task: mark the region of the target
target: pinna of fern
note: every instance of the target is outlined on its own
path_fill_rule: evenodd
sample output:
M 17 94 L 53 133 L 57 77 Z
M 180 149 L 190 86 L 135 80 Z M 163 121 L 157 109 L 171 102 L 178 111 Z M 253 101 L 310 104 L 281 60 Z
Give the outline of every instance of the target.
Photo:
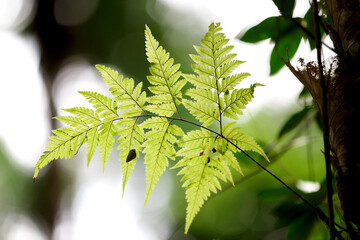
M 245 77 L 249 76 L 248 72 L 230 75 L 243 61 L 235 60 L 236 54 L 231 53 L 233 46 L 226 45 L 229 41 L 221 31 L 220 24 L 214 24 L 209 25 L 209 30 L 201 41 L 201 46 L 194 46 L 197 55 L 191 54 L 190 56 L 195 63 L 191 66 L 196 74 L 183 74 L 184 78 L 196 88 L 189 88 L 185 94 L 192 99 L 184 99 L 183 104 L 189 111 L 204 127 L 216 122 L 221 133 L 213 134 L 207 130 L 190 131 L 182 139 L 179 145 L 182 149 L 177 153 L 183 157 L 173 168 L 182 167 L 178 174 L 183 175 L 184 187 L 186 188 L 187 210 L 185 229 L 186 234 L 198 211 L 211 194 L 221 190 L 219 180 L 233 182 L 230 167 L 242 174 L 240 166 L 234 155 L 238 149 L 229 144 L 229 140 L 235 142 L 241 149 L 255 151 L 268 160 L 265 154 L 252 137 L 240 132 L 238 127 L 234 127 L 235 122 L 224 124 L 224 117 L 237 120 L 245 106 L 252 100 L 255 87 L 262 84 L 252 84 L 250 88 L 234 89 Z
M 196 54 L 189 54 L 195 64 L 191 65 L 195 74 L 181 74 L 180 64 L 175 64 L 170 55 L 153 36 L 149 28 L 145 26 L 145 40 L 147 60 L 150 64 L 148 80 L 150 84 L 149 90 L 153 95 L 148 97 L 142 89 L 142 81 L 136 85 L 133 79 L 125 78 L 116 71 L 101 65 L 96 65 L 113 97 L 109 97 L 95 92 L 85 91 L 79 92 L 92 104 L 93 108 L 76 107 L 64 110 L 72 116 L 62 116 L 56 118 L 69 126 L 54 130 L 45 151 L 36 164 L 34 178 L 38 176 L 39 169 L 58 158 L 71 158 L 85 142 L 88 166 L 96 150 L 99 145 L 104 170 L 117 136 L 119 155 L 123 177 L 123 193 L 140 154 L 144 154 L 147 190 L 146 188 L 145 205 L 160 177 L 169 165 L 169 160 L 177 160 L 173 168 L 180 168 L 178 174 L 182 176 L 183 186 L 186 190 L 187 209 L 185 229 L 186 235 L 194 218 L 209 196 L 221 189 L 220 181 L 233 183 L 231 168 L 242 174 L 239 163 L 234 154 L 238 151 L 255 151 L 268 160 L 264 152 L 253 138 L 241 132 L 239 127 L 235 127 L 235 122 L 224 123 L 224 117 L 236 120 L 253 97 L 254 89 L 262 84 L 255 83 L 248 88 L 235 88 L 249 73 L 231 74 L 243 62 L 235 60 L 236 54 L 231 53 L 233 46 L 226 45 L 229 41 L 221 31 L 220 24 L 212 23 L 201 42 L 201 46 L 194 46 Z M 198 123 L 182 118 L 180 108 L 181 103 L 200 123 Z M 179 120 L 200 128 L 186 133 L 176 124 Z M 194 86 L 183 93 L 182 89 L 188 83 Z

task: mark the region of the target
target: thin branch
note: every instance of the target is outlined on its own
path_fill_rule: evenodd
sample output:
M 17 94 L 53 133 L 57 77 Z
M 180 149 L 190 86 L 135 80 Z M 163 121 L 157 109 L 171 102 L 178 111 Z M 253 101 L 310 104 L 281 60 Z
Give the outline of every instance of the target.
M 272 176 L 273 177 L 297 196 L 299 198 L 316 211 L 320 219 L 323 221 L 330 227 L 329 224 L 329 219 L 319 208 L 315 206 L 298 193 L 284 182 L 278 177 L 270 171 L 263 166 L 257 161 L 253 158 L 247 153 L 243 151 L 243 150 L 228 139 L 226 137 L 222 136 L 222 137 L 239 150 L 243 153 L 250 159 L 255 163 L 262 169 Z M 334 232 L 333 232 L 339 239 L 343 239 L 339 232 L 334 228 Z M 345 229 L 338 225 L 337 226 L 344 230 Z
M 332 195 L 333 197 L 332 176 L 331 167 L 330 150 L 329 133 L 329 129 L 327 103 L 327 92 L 325 88 L 325 81 L 324 77 L 322 61 L 321 56 L 321 36 L 319 22 L 320 21 L 318 13 L 318 5 L 317 0 L 313 0 L 313 11 L 315 27 L 315 38 L 316 42 L 317 56 L 319 71 L 320 82 L 322 90 L 323 106 L 322 105 L 323 115 L 323 138 L 324 142 L 326 174 L 327 185 L 328 207 L 329 220 L 330 236 L 330 240 L 335 240 L 335 232 L 336 230 L 334 226 L 334 215 L 333 202 Z
M 314 40 L 316 40 L 316 38 L 312 32 L 310 31 L 305 27 L 301 25 L 302 24 L 298 22 L 295 18 L 291 18 L 291 19 L 295 25 L 301 29 L 306 35 Z M 323 42 L 321 42 L 322 44 L 335 53 L 337 53 L 336 50 L 327 44 Z M 327 32 L 326 30 L 325 32 Z

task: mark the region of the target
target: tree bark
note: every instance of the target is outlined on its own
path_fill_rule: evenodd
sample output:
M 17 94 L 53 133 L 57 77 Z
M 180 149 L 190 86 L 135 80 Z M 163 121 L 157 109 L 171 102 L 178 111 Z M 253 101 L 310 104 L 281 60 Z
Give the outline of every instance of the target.
M 329 102 L 328 107 L 329 112 L 330 140 L 334 156 L 333 166 L 336 178 L 336 183 L 339 197 L 348 229 L 358 233 L 359 235 L 360 225 L 360 159 L 359 155 L 360 117 L 360 14 L 360 5 L 359 1 L 332 0 L 326 0 L 326 4 L 333 21 L 333 25 L 330 32 L 330 36 L 338 53 L 338 65 L 336 77 L 332 86 L 329 82 L 328 93 Z M 356 225 L 355 229 L 352 224 Z
M 328 119 L 323 119 L 329 123 L 329 136 L 332 154 L 332 165 L 335 177 L 338 194 L 343 212 L 343 216 L 350 234 L 351 239 L 360 239 L 360 159 L 359 155 L 360 143 L 360 56 L 360 5 L 359 1 L 341 0 L 326 0 L 326 5 L 333 22 L 333 25 L 328 24 L 330 36 L 333 42 L 338 55 L 330 61 L 333 71 L 331 72 L 325 72 L 326 77 L 325 82 L 326 87 Z M 300 59 L 301 68 L 295 69 L 288 62 L 287 65 L 294 74 L 304 85 L 309 90 L 318 106 L 321 113 L 324 113 L 323 104 L 322 89 L 320 84 L 318 67 L 316 63 L 312 62 L 306 64 Z

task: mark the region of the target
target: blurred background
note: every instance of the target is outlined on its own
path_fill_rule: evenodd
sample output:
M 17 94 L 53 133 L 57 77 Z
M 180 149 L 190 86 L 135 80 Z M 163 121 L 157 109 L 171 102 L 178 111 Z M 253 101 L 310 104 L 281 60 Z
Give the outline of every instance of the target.
M 0 231 L 0 239 L 13 240 L 32 239 L 36 240 L 123 239 L 183 239 L 183 234 L 186 204 L 184 191 L 175 170 L 169 170 L 160 179 L 147 205 L 144 209 L 145 181 L 144 165 L 139 160 L 122 199 L 120 161 L 115 147 L 103 174 L 98 151 L 87 169 L 85 151 L 80 151 L 73 159 L 55 161 L 40 171 L 40 175 L 35 184 L 32 178 L 35 164 L 45 147 L 52 129 L 60 126 L 51 117 L 65 114 L 60 109 L 88 105 L 76 91 L 83 90 L 92 90 L 108 95 L 107 89 L 93 65 L 100 63 L 116 68 L 120 73 L 139 81 L 144 81 L 148 72 L 144 43 L 144 24 L 148 25 L 159 42 L 182 67 L 182 72 L 191 72 L 189 53 L 194 53 L 193 45 L 198 45 L 210 22 L 221 22 L 224 31 L 238 54 L 238 59 L 247 62 L 240 66 L 239 71 L 252 73 L 242 84 L 243 88 L 256 81 L 267 86 L 255 89 L 255 99 L 248 106 L 238 123 L 245 132 L 255 137 L 272 159 L 270 165 L 254 154 L 253 156 L 286 182 L 321 207 L 325 196 L 322 182 L 325 177 L 321 151 L 322 143 L 321 131 L 314 121 L 316 113 L 301 85 L 286 67 L 279 69 L 270 76 L 269 60 L 274 44 L 270 39 L 253 44 L 238 40 L 238 36 L 267 17 L 280 15 L 272 0 L 239 1 L 235 0 L 216 1 L 212 0 L 131 0 L 0 0 Z M 312 239 L 322 239 L 327 236 L 327 229 L 317 219 L 314 213 L 271 177 L 242 155 L 237 155 L 245 176 L 235 175 L 237 186 L 223 185 L 223 191 L 210 198 L 205 204 L 191 226 L 187 239 L 304 239 L 311 233 Z M 307 41 L 301 40 L 298 50 L 293 59 L 302 57 L 308 60 L 316 58 Z M 293 14 L 302 18 L 309 8 L 308 1 L 298 1 Z

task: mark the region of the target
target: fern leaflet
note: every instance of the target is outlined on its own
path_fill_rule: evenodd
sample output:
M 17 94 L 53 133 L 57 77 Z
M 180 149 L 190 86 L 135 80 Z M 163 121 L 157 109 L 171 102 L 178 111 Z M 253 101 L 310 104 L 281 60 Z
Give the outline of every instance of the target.
M 143 153 L 145 153 L 146 175 L 147 191 L 146 189 L 145 206 L 150 196 L 150 195 L 159 179 L 160 175 L 162 175 L 168 165 L 168 158 L 173 159 L 175 158 L 176 151 L 175 150 L 174 145 L 177 140 L 176 136 L 183 135 L 183 133 L 181 129 L 174 125 L 171 125 L 174 120 L 167 120 L 166 118 L 155 117 L 148 119 L 141 124 L 141 128 L 152 129 L 146 133 L 146 141 L 144 142 L 142 147 L 144 147 Z
M 181 64 L 174 64 L 174 60 L 170 56 L 159 44 L 157 40 L 153 36 L 149 28 L 145 25 L 146 50 L 147 60 L 151 65 L 150 70 L 151 76 L 146 77 L 153 86 L 148 89 L 157 95 L 149 98 L 148 101 L 153 104 L 145 108 L 149 111 L 161 115 L 171 117 L 176 111 L 180 118 L 180 113 L 177 106 L 181 103 L 181 89 L 186 84 L 186 80 L 179 80 L 181 73 L 179 70 Z

